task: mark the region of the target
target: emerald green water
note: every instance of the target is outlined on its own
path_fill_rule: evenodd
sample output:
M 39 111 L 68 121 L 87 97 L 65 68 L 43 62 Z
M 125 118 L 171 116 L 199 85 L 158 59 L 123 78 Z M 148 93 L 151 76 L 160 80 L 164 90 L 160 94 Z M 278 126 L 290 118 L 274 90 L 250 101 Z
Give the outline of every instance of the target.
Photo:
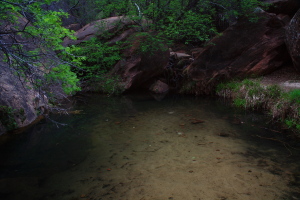
M 290 137 L 286 137 L 286 133 L 267 124 L 266 118 L 261 114 L 234 109 L 215 99 L 190 97 L 170 96 L 158 101 L 149 95 L 129 95 L 121 97 L 109 97 L 98 95 L 89 95 L 78 100 L 71 110 L 82 110 L 68 115 L 54 115 L 50 118 L 68 126 L 58 126 L 48 120 L 43 120 L 22 134 L 14 135 L 5 135 L 0 137 L 0 200 L 48 200 L 52 199 L 63 200 L 87 199 L 92 200 L 166 200 L 170 199 L 181 200 L 229 200 L 234 199 L 257 200 L 300 199 L 300 171 L 299 142 Z M 204 123 L 194 123 L 202 119 Z

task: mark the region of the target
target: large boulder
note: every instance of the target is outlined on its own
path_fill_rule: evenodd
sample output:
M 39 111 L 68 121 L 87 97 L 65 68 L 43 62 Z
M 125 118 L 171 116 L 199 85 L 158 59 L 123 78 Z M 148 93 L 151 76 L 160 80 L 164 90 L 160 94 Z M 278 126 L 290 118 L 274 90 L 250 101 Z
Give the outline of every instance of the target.
M 159 47 L 161 43 L 154 44 L 150 44 L 146 41 L 151 37 L 151 34 L 142 36 L 138 34 L 134 34 L 136 35 L 132 35 L 126 44 L 127 46 L 123 52 L 123 57 L 114 67 L 111 72 L 112 75 L 118 75 L 121 79 L 122 84 L 125 90 L 141 88 L 142 87 L 148 87 L 154 82 L 153 77 L 154 78 L 162 74 L 169 61 L 169 57 L 170 53 L 167 46 L 163 46 Z M 150 50 L 143 52 L 142 49 L 142 45 L 148 45 L 152 46 Z M 158 45 L 155 47 L 151 45 Z
M 33 87 L 25 81 L 21 82 L 22 76 L 18 72 L 19 68 L 9 67 L 8 63 L 4 61 L 9 57 L 5 54 L 8 50 L 10 46 L 5 46 L 5 44 L 9 44 L 15 42 L 15 41 L 24 43 L 23 49 L 26 51 L 34 50 L 33 45 L 34 44 L 30 39 L 26 40 L 20 36 L 16 34 L 15 39 L 8 34 L 0 34 L 1 46 L 3 48 L 0 52 L 0 135 L 7 131 L 12 130 L 18 127 L 22 127 L 27 125 L 36 119 L 37 115 L 37 110 L 35 110 L 34 102 L 35 98 L 39 93 L 29 88 Z M 16 23 L 11 23 L 8 21 L 1 21 L 0 29 L 4 32 L 10 32 L 15 27 L 20 29 L 25 26 L 28 22 L 25 18 L 19 17 Z
M 293 20 L 291 20 L 286 32 L 286 43 L 295 68 L 298 71 L 300 71 L 300 8 L 298 11 L 292 19 Z
M 65 38 L 63 44 L 65 46 L 75 45 L 88 40 L 93 37 L 99 37 L 97 36 L 103 37 L 104 32 L 105 34 L 109 33 L 113 38 L 117 33 L 117 37 L 119 37 L 119 32 L 122 31 L 123 37 L 120 38 L 122 39 L 130 35 L 127 33 L 133 33 L 135 29 L 140 28 L 145 28 L 149 22 L 149 21 L 143 19 L 140 23 L 129 18 L 130 17 L 119 16 L 115 16 L 117 17 L 112 17 L 95 21 L 90 23 L 86 25 L 82 28 L 75 32 L 75 36 L 78 40 L 73 40 L 69 38 Z M 137 26 L 135 27 L 137 28 L 132 28 L 133 25 Z M 123 31 L 127 29 L 131 30 L 129 31 Z M 115 40 L 117 39 L 112 39 Z
M 12 71 L 5 68 L 6 67 L 0 67 L 0 86 L 1 84 L 0 91 L 0 135 L 7 131 L 26 126 L 33 122 L 38 116 L 44 112 L 48 104 L 47 102 L 48 100 L 46 96 L 42 96 L 37 90 L 31 89 L 33 87 L 29 83 L 21 82 L 19 77 L 15 75 Z
M 45 74 L 49 72 L 51 68 L 50 66 L 56 66 L 55 64 L 59 63 L 59 59 L 56 58 L 56 54 L 52 51 L 44 48 L 41 54 L 45 54 L 45 56 L 41 56 L 36 60 L 30 60 L 26 63 L 27 57 L 30 57 L 26 53 L 37 49 L 39 44 L 37 38 L 27 37 L 15 33 L 13 34 L 8 34 L 17 30 L 23 30 L 25 26 L 31 26 L 25 18 L 17 16 L 19 20 L 12 22 L 8 20 L 0 22 L 0 29 L 2 32 L 0 35 L 1 46 L 0 51 L 0 135 L 8 131 L 27 126 L 37 119 L 38 116 L 43 114 L 49 108 L 47 95 L 51 97 L 52 103 L 56 100 L 64 98 L 66 95 L 63 91 L 61 85 L 58 81 L 51 84 L 48 82 L 42 82 L 42 81 L 46 80 Z M 18 46 L 11 46 L 15 43 L 23 44 Z M 43 84 L 38 84 L 39 80 Z M 21 58 L 24 63 L 20 62 Z M 16 49 L 19 51 L 12 51 Z M 14 59 L 20 57 L 20 59 Z
M 264 13 L 259 14 L 261 15 L 257 23 L 252 23 L 245 19 L 239 20 L 236 24 L 231 26 L 223 32 L 221 36 L 216 37 L 211 41 L 211 45 L 206 47 L 195 59 L 194 61 L 185 71 L 188 76 L 195 83 L 196 93 L 206 93 L 211 91 L 209 86 L 223 80 L 238 77 L 256 76 L 270 73 L 282 66 L 287 61 L 290 59 L 288 55 L 284 40 L 285 36 L 285 27 L 288 21 L 288 16 L 277 16 L 273 14 Z
M 75 45 L 79 44 L 92 38 L 97 37 L 111 45 L 113 45 L 120 41 L 123 41 L 122 52 L 122 59 L 117 62 L 108 75 L 115 76 L 121 79 L 120 84 L 118 84 L 124 91 L 135 88 L 135 89 L 143 87 L 147 88 L 155 81 L 154 78 L 162 74 L 166 65 L 169 63 L 169 51 L 167 47 L 159 42 L 155 43 L 155 34 L 144 32 L 148 29 L 148 25 L 152 22 L 144 19 L 132 20 L 130 17 L 118 16 L 99 20 L 88 24 L 75 33 L 76 41 L 66 37 L 64 41 L 64 46 Z M 142 50 L 145 47 L 151 49 Z

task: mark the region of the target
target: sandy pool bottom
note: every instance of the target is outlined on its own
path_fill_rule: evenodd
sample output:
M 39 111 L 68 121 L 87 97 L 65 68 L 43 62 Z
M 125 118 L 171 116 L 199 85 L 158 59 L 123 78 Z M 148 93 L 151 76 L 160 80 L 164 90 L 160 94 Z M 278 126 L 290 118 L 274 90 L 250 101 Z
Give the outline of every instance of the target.
M 161 108 L 137 113 L 133 116 L 119 117 L 106 115 L 92 120 L 90 127 L 92 144 L 89 149 L 88 157 L 82 163 L 74 163 L 72 168 L 47 178 L 39 189 L 31 191 L 44 199 L 74 200 L 78 199 L 101 200 L 111 199 L 116 200 L 166 200 L 170 199 L 179 200 L 187 199 L 192 200 L 264 200 L 299 199 L 290 195 L 296 189 L 290 186 L 294 177 L 292 171 L 297 166 L 289 165 L 281 165 L 276 158 L 277 154 L 285 157 L 289 156 L 289 152 L 286 148 L 276 149 L 268 148 L 261 145 L 264 141 L 260 143 L 250 142 L 260 129 L 246 122 L 234 123 L 225 116 L 217 118 L 214 113 L 204 112 L 197 110 L 187 112 L 184 108 L 166 109 Z M 245 126 L 254 127 L 249 133 L 244 133 Z M 200 119 L 205 121 L 202 123 L 193 123 Z

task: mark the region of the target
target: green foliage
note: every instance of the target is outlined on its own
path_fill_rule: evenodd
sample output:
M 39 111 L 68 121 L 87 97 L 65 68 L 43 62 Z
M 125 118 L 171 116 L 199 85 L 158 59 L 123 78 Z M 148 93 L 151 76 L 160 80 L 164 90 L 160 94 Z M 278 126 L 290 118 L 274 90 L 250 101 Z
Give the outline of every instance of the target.
M 217 93 L 223 91 L 221 90 L 225 90 L 229 89 L 227 90 L 237 91 L 240 87 L 241 83 L 240 83 L 236 81 L 231 81 L 233 82 L 222 83 L 218 84 L 216 88 L 216 91 Z
M 90 81 L 94 82 L 98 80 L 101 80 L 105 73 L 107 73 L 117 61 L 121 59 L 120 50 L 122 49 L 117 45 L 113 45 L 113 46 L 103 42 L 96 38 L 93 38 L 89 40 L 81 43 L 79 48 L 73 50 L 72 53 L 77 56 L 82 56 L 82 65 L 78 68 L 74 68 L 73 70 L 78 76 L 82 81 Z
M 76 74 L 85 87 L 87 87 L 92 91 L 102 92 L 110 95 L 114 94 L 115 95 L 121 94 L 124 90 L 124 87 L 120 83 L 120 79 L 116 76 L 108 75 L 108 73 L 112 68 L 116 62 L 120 60 L 121 56 L 120 52 L 122 48 L 118 45 L 111 45 L 97 38 L 92 38 L 89 40 L 81 43 L 78 47 L 71 50 L 71 54 L 75 55 L 79 59 L 80 63 L 79 67 L 71 69 Z M 75 79 L 75 75 L 73 78 Z
M 237 98 L 233 100 L 233 104 L 238 107 L 246 107 L 246 99 L 238 98 Z
M 146 32 L 140 32 L 136 34 L 129 40 L 130 42 L 134 39 L 138 38 L 139 42 L 140 42 L 139 47 L 137 50 L 138 53 L 145 54 L 152 54 L 157 51 L 162 50 L 162 51 L 167 50 L 167 48 L 166 44 L 170 43 L 163 37 L 162 33 L 156 33 L 158 34 Z
M 287 119 L 286 118 L 285 123 L 288 127 L 288 128 L 292 128 L 293 127 L 295 123 L 294 120 Z
M 261 85 L 259 81 L 256 81 L 248 79 L 244 79 L 244 80 L 239 82 L 237 81 L 232 81 L 224 84 L 224 83 L 218 85 L 217 88 L 217 93 L 223 96 L 229 96 L 233 97 L 234 105 L 239 106 L 243 106 L 247 108 L 257 109 L 260 108 L 265 108 L 270 101 L 274 101 L 280 96 L 282 92 L 280 88 L 277 86 L 271 86 L 265 87 Z
M 0 19 L 4 26 L 10 27 L 9 28 L 0 33 L 0 41 L 6 41 L 4 42 L 0 42 L 0 49 L 4 57 L 2 61 L 6 62 L 10 68 L 21 81 L 25 82 L 29 82 L 39 91 L 42 89 L 48 89 L 42 86 L 62 84 L 64 90 L 68 95 L 79 90 L 78 84 L 78 80 L 65 61 L 61 60 L 54 51 L 60 52 L 60 55 L 69 54 L 69 47 L 65 47 L 61 44 L 64 37 L 74 38 L 73 32 L 63 27 L 61 23 L 61 18 L 66 16 L 69 14 L 59 11 L 48 11 L 42 8 L 43 5 L 52 3 L 56 0 L 37 1 L 23 0 L 10 0 L 8 1 L 0 1 Z M 74 58 L 68 60 L 71 62 L 78 62 L 78 60 L 71 55 L 67 55 Z M 11 40 L 16 42 L 10 44 Z
M 23 108 L 17 109 L 13 109 L 12 107 L 0 105 L 0 122 L 6 129 L 6 131 L 10 131 L 15 129 L 18 128 L 17 122 L 16 122 L 15 118 L 19 119 L 22 123 L 26 120 L 25 112 Z
M 292 129 L 290 128 L 296 128 L 299 132 L 300 130 L 300 122 L 299 122 L 295 119 L 287 119 L 284 121 L 285 123 L 288 127 L 288 128 Z
M 244 79 L 241 83 L 241 85 L 244 85 L 248 88 L 252 87 L 256 87 L 260 85 L 259 82 L 248 79 Z
M 99 92 L 109 95 L 107 96 L 114 95 L 119 95 L 123 93 L 125 89 L 124 85 L 123 85 L 119 76 L 115 75 L 104 74 L 97 79 L 88 80 L 90 81 L 84 86 L 89 88 L 88 89 L 88 90 L 94 92 Z
M 263 88 L 259 85 L 257 86 L 253 86 L 249 88 L 248 89 L 248 96 L 252 98 L 258 98 L 256 97 L 260 96 L 262 90 L 263 92 Z
M 276 98 L 276 97 L 280 97 L 283 91 L 282 90 L 278 85 L 269 85 L 266 87 L 266 91 L 268 95 L 268 96 Z
M 300 104 L 300 89 L 296 89 L 292 90 L 287 93 L 287 97 L 289 100 L 297 103 Z
M 11 107 L 5 106 L 0 106 L 0 121 L 3 126 L 9 131 L 17 128 L 17 123 L 14 117 L 16 110 L 12 109 Z
M 263 9 L 267 9 L 269 5 L 268 3 L 255 0 L 242 0 L 244 1 L 240 1 L 240 5 L 239 9 L 238 16 L 243 16 L 243 15 L 247 17 L 251 22 L 256 22 L 258 20 L 258 16 L 255 14 L 258 12 L 260 12 L 260 8 Z
M 99 84 L 100 85 L 100 89 L 99 90 L 109 95 L 120 95 L 123 91 L 124 93 L 124 86 L 119 82 L 121 82 L 119 77 L 117 76 L 103 76 L 102 79 Z
M 216 19 L 219 18 L 224 21 L 230 22 L 242 17 L 247 17 L 250 21 L 254 21 L 258 18 L 254 10 L 258 7 L 264 8 L 266 4 L 258 0 L 226 0 L 222 1 L 218 0 L 203 0 L 199 1 L 191 0 L 153 0 L 149 1 L 141 0 L 96 0 L 92 2 L 87 0 L 83 0 L 78 11 L 78 17 L 86 19 L 85 21 L 89 22 L 98 19 L 114 16 L 125 16 L 134 17 L 134 20 L 138 25 L 141 18 L 152 20 L 152 30 L 162 33 L 171 40 L 179 40 L 188 43 L 201 42 L 206 41 L 216 34 Z M 72 0 L 70 6 L 75 5 L 77 1 Z
M 71 71 L 70 66 L 65 64 L 62 64 L 53 68 L 52 68 L 50 72 L 46 74 L 46 78 L 47 82 L 55 83 L 56 82 L 61 84 L 63 89 L 66 94 L 71 94 L 76 91 L 80 91 L 80 87 L 78 85 L 79 80 L 74 72 Z
M 277 85 L 273 85 L 265 86 L 261 85 L 259 81 L 246 79 L 240 82 L 234 81 L 226 83 L 222 83 L 217 86 L 217 95 L 228 97 L 233 99 L 233 105 L 240 107 L 248 108 L 253 109 L 262 109 L 269 110 L 273 118 L 282 122 L 290 129 L 300 131 L 300 90 L 298 89 L 287 92 L 285 92 Z
M 208 41 L 212 35 L 216 35 L 217 32 L 215 27 L 214 27 L 211 15 L 207 14 L 198 14 L 190 10 L 186 12 L 185 11 L 183 18 L 179 20 L 176 20 L 176 18 L 172 16 L 168 17 L 167 19 L 168 23 L 167 23 L 163 26 L 162 26 L 164 34 L 169 38 L 178 40 L 183 41 L 187 44 L 191 42 L 206 41 Z

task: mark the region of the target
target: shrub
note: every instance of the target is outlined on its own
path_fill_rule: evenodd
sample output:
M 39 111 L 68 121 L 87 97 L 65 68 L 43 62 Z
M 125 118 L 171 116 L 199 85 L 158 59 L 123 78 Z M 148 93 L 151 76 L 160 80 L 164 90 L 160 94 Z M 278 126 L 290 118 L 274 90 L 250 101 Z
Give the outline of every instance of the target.
M 294 103 L 300 104 L 300 89 L 296 89 L 289 91 L 287 94 L 287 98 L 291 101 L 296 102 Z
M 281 88 L 277 85 L 270 85 L 266 87 L 264 91 L 265 95 L 269 98 L 274 99 L 280 98 L 280 96 L 281 96 L 283 92 Z
M 238 98 L 237 98 L 233 100 L 233 104 L 238 107 L 246 107 L 246 99 Z
M 119 95 L 124 92 L 125 89 L 123 83 L 122 85 L 120 78 L 117 76 L 115 76 L 104 74 L 102 76 L 97 79 L 98 80 L 92 83 L 88 86 L 90 91 L 98 92 L 102 92 L 109 95 Z
M 3 126 L 9 131 L 17 128 L 17 123 L 14 117 L 16 110 L 12 109 L 11 107 L 5 106 L 0 106 L 0 121 Z
M 290 128 L 300 131 L 300 90 L 293 90 L 289 92 L 285 92 L 277 85 L 264 86 L 259 83 L 261 82 L 247 79 L 240 82 L 234 81 L 226 83 L 222 83 L 217 86 L 217 94 L 226 97 L 233 98 L 233 105 L 239 107 L 243 107 L 253 109 L 260 109 L 269 110 L 274 120 L 279 120 L 281 121 Z
M 73 70 L 78 76 L 82 82 L 89 84 L 96 81 L 101 80 L 104 75 L 108 72 L 117 61 L 121 59 L 120 51 L 120 47 L 117 45 L 111 46 L 107 43 L 103 42 L 96 38 L 92 38 L 89 40 L 81 43 L 79 48 L 75 49 L 71 52 L 77 56 L 81 56 L 83 59 L 81 66 L 77 68 L 73 68 Z

